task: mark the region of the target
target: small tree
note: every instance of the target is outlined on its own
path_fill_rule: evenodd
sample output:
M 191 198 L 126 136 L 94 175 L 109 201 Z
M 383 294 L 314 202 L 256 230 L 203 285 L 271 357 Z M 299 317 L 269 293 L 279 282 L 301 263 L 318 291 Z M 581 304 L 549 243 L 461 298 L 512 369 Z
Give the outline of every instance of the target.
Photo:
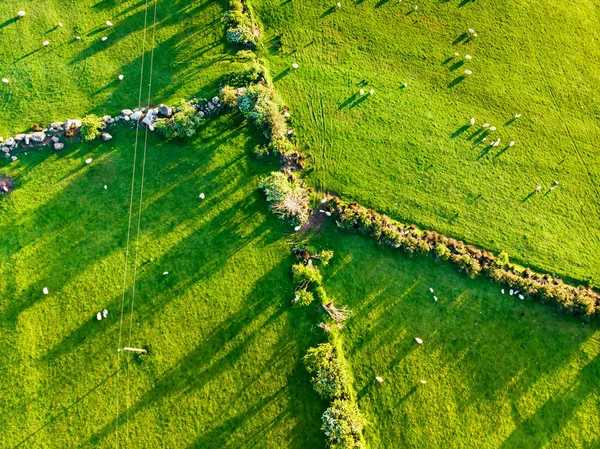
M 301 263 L 295 264 L 292 268 L 294 283 L 298 286 L 298 290 L 302 289 L 305 290 L 312 284 L 315 285 L 320 285 L 322 282 L 322 276 L 318 268 L 311 264 L 305 265 Z
M 102 119 L 94 114 L 90 114 L 85 116 L 82 120 L 82 125 L 80 130 L 80 134 L 82 138 L 86 141 L 91 141 L 100 135 L 102 127 Z
M 325 343 L 309 349 L 304 358 L 305 365 L 307 370 L 312 376 L 313 387 L 318 394 L 325 399 L 331 399 L 344 397 L 347 395 L 346 386 L 349 381 L 349 376 L 346 368 L 337 355 L 335 347 L 329 343 Z
M 322 416 L 322 429 L 326 436 L 329 447 L 335 449 L 350 449 L 363 447 L 362 440 L 362 431 L 365 424 L 365 421 L 357 406 L 349 400 L 336 399 Z

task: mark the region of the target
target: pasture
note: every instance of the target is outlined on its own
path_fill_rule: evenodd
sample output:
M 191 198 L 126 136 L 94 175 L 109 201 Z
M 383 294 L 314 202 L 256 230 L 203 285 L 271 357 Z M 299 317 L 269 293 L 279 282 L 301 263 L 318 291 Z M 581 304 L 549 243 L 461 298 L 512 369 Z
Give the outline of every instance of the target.
M 477 1 L 341 1 L 341 8 L 315 0 L 259 0 L 252 3 L 266 30 L 266 49 L 277 89 L 292 107 L 295 126 L 315 165 L 308 182 L 384 213 L 494 251 L 505 251 L 518 263 L 581 280 L 600 277 L 599 153 L 594 146 L 600 136 L 600 111 L 597 98 L 600 27 L 595 4 L 585 1 L 565 2 L 545 0 L 531 4 L 527 2 Z M 496 127 L 482 143 L 484 122 Z M 498 147 L 488 146 L 498 138 L 502 140 Z M 468 126 L 470 118 L 476 118 L 476 126 Z M 470 27 L 478 34 L 468 39 Z M 469 77 L 462 76 L 467 69 L 474 73 Z M 511 121 L 516 112 L 523 116 Z M 289 69 L 298 62 L 299 70 Z

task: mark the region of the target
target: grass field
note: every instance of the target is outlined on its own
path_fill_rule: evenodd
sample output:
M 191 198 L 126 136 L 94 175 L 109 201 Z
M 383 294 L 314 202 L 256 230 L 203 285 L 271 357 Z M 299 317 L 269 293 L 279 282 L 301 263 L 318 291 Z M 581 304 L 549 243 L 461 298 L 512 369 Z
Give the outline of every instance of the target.
M 10 84 L 0 86 L 0 135 L 5 136 L 29 129 L 33 123 L 45 124 L 81 116 L 87 113 L 114 114 L 125 108 L 137 107 L 146 1 L 86 0 L 46 0 L 43 4 L 33 1 L 6 0 L 0 3 L 0 39 L 8 44 L 0 45 L 0 76 L 10 79 Z M 228 56 L 221 21 L 227 2 L 204 0 L 162 0 L 157 3 L 156 45 L 152 81 L 154 98 L 166 103 L 172 103 L 196 95 L 215 95 L 215 79 L 227 70 Z M 151 40 L 150 28 L 153 22 L 153 0 L 149 0 L 144 73 L 148 81 Z M 20 9 L 26 10 L 27 14 L 23 19 L 13 20 Z M 109 28 L 104 24 L 108 19 L 115 25 Z M 45 49 L 41 43 L 46 40 L 51 43 Z M 119 73 L 125 75 L 123 81 L 118 80 Z M 109 37 L 105 43 L 100 40 L 103 36 Z M 76 35 L 81 37 L 80 41 L 75 40 Z
M 600 110 L 597 103 L 596 87 L 600 81 L 600 29 L 597 4 L 582 0 L 567 3 L 556 0 L 506 2 L 410 1 L 343 1 L 339 11 L 330 3 L 314 0 L 256 0 L 254 6 L 266 29 L 266 46 L 276 86 L 291 107 L 299 137 L 314 160 L 314 170 L 309 177 L 310 182 L 382 212 L 496 251 L 505 250 L 518 262 L 579 279 L 600 278 L 599 164 Z M 484 143 L 477 143 L 482 133 L 475 133 L 485 121 L 498 128 Z M 470 42 L 460 37 L 473 27 L 479 36 Z M 358 96 L 359 88 L 376 90 L 374 96 Z M 472 77 L 459 81 L 466 67 L 473 71 Z M 501 146 L 491 149 L 486 144 L 501 137 Z M 474 57 L 470 63 L 459 65 L 466 53 Z M 471 117 L 478 119 L 475 127 L 465 127 Z M 300 63 L 298 71 L 288 70 L 293 62 Z M 548 190 L 556 179 L 561 184 L 553 191 Z M 509 124 L 515 112 L 524 116 Z M 531 195 L 537 185 L 543 186 L 540 193 Z M 517 141 L 513 148 L 506 147 L 511 140 Z
M 320 444 L 319 417 L 323 407 L 312 389 L 300 359 L 317 337 L 304 313 L 286 308 L 292 294 L 290 253 L 284 226 L 270 214 L 256 187 L 259 176 L 273 167 L 248 157 L 254 144 L 239 118 L 222 118 L 210 125 L 201 138 L 182 146 L 151 141 L 148 150 L 145 197 L 131 341 L 128 288 L 123 329 L 125 345 L 151 347 L 151 355 L 141 364 L 128 354 L 123 356 L 119 383 L 116 376 L 119 321 L 133 141 L 130 131 L 119 132 L 112 145 L 79 146 L 57 156 L 36 155 L 10 168 L 21 186 L 10 198 L 1 202 L 0 222 L 3 229 L 0 286 L 0 386 L 0 447 L 115 447 L 116 389 L 121 391 L 120 417 L 123 442 L 128 414 L 131 447 L 219 448 L 224 447 L 303 447 Z M 130 362 L 130 404 L 126 407 L 126 360 Z M 107 307 L 108 320 L 97 322 L 95 313 Z M 88 167 L 83 162 L 89 155 L 96 161 Z M 44 287 L 49 287 L 49 296 L 41 294 Z
M 308 348 L 322 341 L 316 308 L 290 309 L 293 294 L 290 226 L 273 217 L 257 187 L 260 178 L 278 167 L 276 161 L 252 156 L 257 138 L 237 114 L 209 121 L 196 138 L 181 143 L 149 138 L 134 311 L 130 313 L 135 244 L 129 259 L 122 346 L 150 347 L 146 358 L 117 353 L 135 132 L 122 126 L 109 143 L 69 144 L 64 152 L 32 151 L 15 162 L 0 160 L 0 171 L 14 178 L 17 189 L 0 202 L 0 448 L 116 447 L 115 419 L 120 421 L 118 442 L 140 448 L 324 448 L 319 418 L 327 406 L 313 391 L 301 360 Z M 503 249 L 528 264 L 582 278 L 598 274 L 597 156 L 592 145 L 598 133 L 594 96 L 598 30 L 592 6 L 579 0 L 569 6 L 544 0 L 534 8 L 520 3 L 486 8 L 480 3 L 424 3 L 416 13 L 406 14 L 412 4 L 368 0 L 344 3 L 340 12 L 313 0 L 255 0 L 254 6 L 267 28 L 267 48 L 277 86 L 291 106 L 296 130 L 316 163 L 308 181 L 385 212 L 494 249 Z M 558 314 L 554 309 L 504 296 L 489 281 L 464 279 L 453 267 L 424 258 L 409 259 L 375 245 L 372 240 L 339 232 L 329 223 L 310 244 L 337 252 L 325 273 L 327 293 L 355 311 L 344 333 L 345 351 L 352 367 L 359 404 L 369 423 L 365 434 L 370 447 L 590 448 L 598 446 L 600 326 Z M 12 81 L 0 87 L 0 135 L 7 135 L 43 123 L 92 112 L 109 113 L 137 105 L 145 1 L 47 1 L 36 11 L 37 2 L 8 0 L 0 3 L 0 75 Z M 219 77 L 230 69 L 232 51 L 224 42 L 221 18 L 227 1 L 163 0 L 158 2 L 157 48 L 154 55 L 153 102 L 169 103 L 193 96 L 214 95 Z M 514 137 L 519 143 L 510 150 L 494 150 L 478 159 L 482 146 L 473 147 L 470 129 L 451 137 L 472 115 L 497 125 L 503 141 Z M 456 77 L 445 57 L 468 47 L 451 41 L 470 25 L 478 30 L 479 40 L 469 45 L 474 75 L 451 88 L 445 87 Z M 556 177 L 560 188 L 522 200 L 538 183 L 547 187 Z M 353 98 L 363 78 L 376 95 L 365 99 Z M 138 164 L 132 229 L 135 237 L 140 169 Z M 503 126 L 512 112 L 523 112 L 522 120 Z M 145 46 L 144 69 L 148 81 L 150 46 Z M 98 322 L 95 314 L 106 307 L 109 318 Z M 25 19 L 11 20 L 20 8 L 28 10 Z M 285 70 L 295 60 L 301 65 L 298 71 Z
M 338 304 L 347 304 L 355 313 L 349 321 L 345 339 L 346 354 L 353 368 L 359 405 L 369 421 L 365 435 L 370 448 L 408 447 L 431 448 L 591 448 L 600 445 L 597 429 L 600 424 L 600 393 L 596 385 L 600 374 L 600 326 L 557 314 L 552 308 L 502 295 L 500 289 L 483 280 L 474 281 L 457 274 L 454 267 L 425 258 L 406 258 L 399 253 L 379 247 L 366 238 L 340 233 L 330 228 L 313 243 L 317 246 L 325 245 L 337 252 L 324 286 Z M 379 385 L 374 376 L 381 376 L 385 381 Z M 414 337 L 424 339 L 423 346 L 416 343 Z

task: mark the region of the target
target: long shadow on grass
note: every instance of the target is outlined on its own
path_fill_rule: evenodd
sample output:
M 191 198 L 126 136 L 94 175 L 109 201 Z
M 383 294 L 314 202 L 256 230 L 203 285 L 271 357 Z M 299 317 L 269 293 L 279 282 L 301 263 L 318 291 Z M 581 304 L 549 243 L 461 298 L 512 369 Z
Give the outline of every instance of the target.
M 341 298 L 354 312 L 347 324 L 346 353 L 353 368 L 359 397 L 370 404 L 367 409 L 379 409 L 380 400 L 389 401 L 390 391 L 382 389 L 373 379 L 377 375 L 392 383 L 396 397 L 402 397 L 422 378 L 439 384 L 448 376 L 461 380 L 451 390 L 454 398 L 453 407 L 466 415 L 484 405 L 497 404 L 499 414 L 507 400 L 517 405 L 531 395 L 537 382 L 560 375 L 562 368 L 578 358 L 581 351 L 580 346 L 599 330 L 596 324 L 582 327 L 579 320 L 563 315 L 548 306 L 501 295 L 499 286 L 491 285 L 487 279 L 471 280 L 456 272 L 454 267 L 444 262 L 436 262 L 427 257 L 407 258 L 402 252 L 383 248 L 360 236 L 336 233 L 330 226 L 318 240 L 336 252 L 331 268 L 336 274 L 326 279 L 324 284 L 330 296 Z M 559 416 L 560 426 L 565 425 L 585 399 L 594 392 L 593 381 L 599 374 L 599 357 L 594 354 L 594 360 L 579 371 L 578 378 L 568 385 L 574 385 L 547 402 L 535 416 L 525 422 L 505 447 L 523 447 L 536 431 L 552 425 Z M 414 393 L 393 408 L 397 419 L 404 413 L 424 406 L 422 396 Z M 545 436 L 529 446 L 542 447 L 547 440 Z M 418 336 L 424 340 L 424 345 L 417 345 L 413 339 Z M 385 434 L 385 438 L 393 440 L 401 436 Z M 377 428 L 377 418 L 372 416 L 373 428 Z M 566 418 L 562 418 L 563 409 L 567 410 Z M 338 269 L 341 260 L 345 265 Z

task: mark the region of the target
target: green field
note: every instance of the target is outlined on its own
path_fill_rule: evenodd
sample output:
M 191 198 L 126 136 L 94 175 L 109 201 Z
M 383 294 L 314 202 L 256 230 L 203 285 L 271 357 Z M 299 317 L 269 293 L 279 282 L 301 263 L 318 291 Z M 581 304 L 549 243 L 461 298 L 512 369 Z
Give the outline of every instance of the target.
M 600 278 L 600 209 L 600 155 L 595 146 L 600 134 L 600 112 L 596 87 L 600 81 L 600 29 L 597 4 L 588 1 L 488 2 L 429 1 L 422 2 L 374 0 L 343 1 L 340 11 L 319 0 L 257 0 L 255 8 L 266 29 L 267 50 L 277 88 L 291 106 L 300 139 L 314 160 L 314 170 L 309 177 L 310 182 L 381 212 L 496 251 L 505 250 L 515 261 L 577 279 Z M 498 128 L 493 134 L 502 140 L 500 147 L 489 149 L 473 135 L 485 121 Z M 471 27 L 479 34 L 475 41 L 452 43 Z M 447 87 L 469 66 L 474 75 L 451 88 Z M 360 88 L 376 90 L 372 97 L 357 95 Z M 466 53 L 474 57 L 470 63 L 455 67 Z M 464 128 L 472 116 L 478 120 L 475 127 Z M 507 124 L 515 112 L 523 115 L 518 121 Z M 301 67 L 296 71 L 288 69 L 294 61 Z M 556 179 L 560 184 L 556 190 L 548 191 Z M 529 196 L 539 184 L 542 192 Z M 517 145 L 506 149 L 512 139 Z M 457 51 L 462 57 L 451 58 Z
M 600 326 L 563 316 L 547 306 L 516 300 L 484 280 L 473 281 L 456 273 L 454 267 L 425 258 L 407 258 L 398 253 L 379 247 L 365 238 L 338 233 L 329 228 L 314 244 L 328 246 L 336 251 L 336 260 L 328 270 L 329 276 L 324 285 L 330 295 L 353 310 L 346 334 L 346 354 L 353 368 L 359 405 L 369 421 L 365 436 L 371 448 L 405 447 L 486 448 L 536 448 L 597 447 L 600 443 L 597 430 L 600 423 L 600 393 L 597 382 L 600 375 Z M 374 380 L 379 375 L 385 380 L 381 385 Z M 416 343 L 414 337 L 422 338 L 423 346 Z
M 291 226 L 272 215 L 257 187 L 261 178 L 279 167 L 277 160 L 252 155 L 259 138 L 236 113 L 209 120 L 193 140 L 167 142 L 151 134 L 148 141 L 138 257 L 136 262 L 136 233 L 144 131 L 140 133 L 133 200 L 132 229 L 122 328 L 120 316 L 136 132 L 124 125 L 114 130 L 112 142 L 70 143 L 62 153 L 34 149 L 14 162 L 0 158 L 0 172 L 13 178 L 17 189 L 0 202 L 0 448 L 110 447 L 169 448 L 325 448 L 320 416 L 328 405 L 313 390 L 301 359 L 309 347 L 324 341 L 318 307 L 292 308 L 292 248 L 308 236 L 290 234 Z M 597 113 L 598 7 L 580 0 L 568 5 L 547 0 L 533 4 L 427 2 L 408 15 L 413 3 L 369 0 L 344 2 L 340 11 L 311 0 L 254 0 L 254 9 L 265 28 L 265 50 L 276 85 L 289 106 L 300 143 L 313 160 L 307 182 L 376 209 L 493 250 L 505 249 L 518 261 L 578 279 L 600 275 L 599 264 Z M 324 271 L 327 294 L 355 311 L 342 332 L 359 405 L 368 422 L 365 434 L 368 447 L 589 448 L 599 446 L 600 404 L 600 325 L 560 314 L 554 308 L 501 295 L 499 287 L 484 280 L 469 280 L 450 265 L 381 248 L 368 238 L 341 233 L 329 222 L 307 242 L 315 248 L 332 248 L 337 255 Z M 11 80 L 0 86 L 0 135 L 7 136 L 40 123 L 137 106 L 144 23 L 152 23 L 152 0 L 146 21 L 144 0 L 45 1 L 41 10 L 34 1 L 0 3 L 0 76 Z M 232 68 L 233 49 L 225 42 L 222 19 L 227 0 L 159 0 L 152 81 L 154 105 L 216 94 L 220 77 Z M 451 137 L 472 115 L 496 125 L 503 142 L 514 138 L 518 145 L 505 151 L 503 145 L 478 158 L 484 146 L 473 146 L 473 128 Z M 443 60 L 469 47 L 473 76 L 448 89 L 459 71 Z M 471 25 L 480 34 L 476 43 L 451 45 L 453 40 Z M 144 87 L 150 78 L 151 34 L 144 49 Z M 149 347 L 146 358 L 115 351 L 120 346 Z M 376 94 L 363 100 L 354 96 L 364 79 Z M 560 187 L 522 200 L 540 183 L 546 189 L 557 178 Z M 134 307 L 131 303 L 133 270 L 137 274 Z M 513 124 L 503 125 L 517 111 L 524 116 Z M 28 11 L 25 19 L 11 20 L 20 8 Z M 293 61 L 301 64 L 298 71 L 287 70 Z M 106 307 L 108 319 L 95 318 Z

